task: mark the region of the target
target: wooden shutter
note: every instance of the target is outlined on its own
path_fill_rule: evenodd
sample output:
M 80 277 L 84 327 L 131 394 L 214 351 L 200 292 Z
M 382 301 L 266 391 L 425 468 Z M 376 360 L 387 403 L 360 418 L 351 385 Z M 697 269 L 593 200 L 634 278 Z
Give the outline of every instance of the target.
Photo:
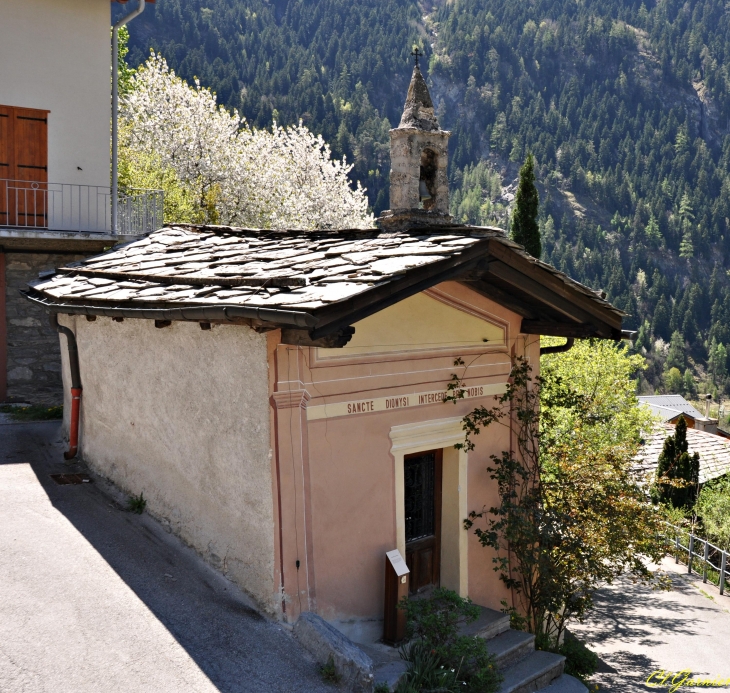
M 47 152 L 48 148 L 47 133 L 47 117 L 48 111 L 33 109 L 0 106 L 0 224 L 24 227 L 47 227 Z
M 9 225 L 8 212 L 8 185 L 7 180 L 15 177 L 13 130 L 12 126 L 14 118 L 14 109 L 0 105 L 0 225 Z

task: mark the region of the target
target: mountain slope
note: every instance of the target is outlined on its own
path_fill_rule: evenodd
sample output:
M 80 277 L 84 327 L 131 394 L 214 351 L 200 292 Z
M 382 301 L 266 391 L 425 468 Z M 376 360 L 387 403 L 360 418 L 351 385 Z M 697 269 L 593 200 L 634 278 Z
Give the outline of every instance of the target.
M 623 0 L 535 0 L 527 4 L 499 0 L 457 0 L 424 5 L 404 0 L 271 0 L 158 0 L 155 8 L 131 25 L 132 62 L 141 62 L 152 45 L 186 78 L 197 77 L 218 92 L 219 99 L 257 124 L 303 122 L 330 142 L 334 153 L 356 163 L 352 176 L 364 182 L 376 213 L 387 207 L 388 128 L 398 122 L 410 71 L 409 50 L 415 41 L 427 52 L 430 83 L 442 125 L 453 130 L 451 149 L 452 213 L 474 223 L 505 223 L 519 164 L 529 150 L 535 155 L 542 200 L 544 257 L 579 280 L 606 291 L 610 299 L 632 315 L 627 324 L 641 330 L 639 344 L 649 355 L 648 382 L 658 387 L 668 366 L 690 371 L 686 387 L 726 387 L 727 355 L 719 345 L 730 343 L 730 291 L 727 273 L 730 247 L 730 12 L 721 1 L 663 1 L 645 4 Z M 669 354 L 666 345 L 675 331 L 678 348 Z

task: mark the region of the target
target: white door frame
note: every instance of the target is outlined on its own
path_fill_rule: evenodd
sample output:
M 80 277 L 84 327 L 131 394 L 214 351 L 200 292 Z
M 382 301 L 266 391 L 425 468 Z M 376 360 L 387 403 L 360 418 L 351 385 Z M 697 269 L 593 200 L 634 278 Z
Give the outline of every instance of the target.
M 391 427 L 390 436 L 392 442 L 391 449 L 395 465 L 395 499 L 397 547 L 404 559 L 406 546 L 405 536 L 404 477 L 404 459 L 406 455 L 434 449 L 443 449 L 442 512 L 441 542 L 441 586 L 455 591 L 462 597 L 468 596 L 468 533 L 463 527 L 463 521 L 467 516 L 467 470 L 468 454 L 463 450 L 456 450 L 453 445 L 463 442 L 465 437 L 461 417 L 453 417 Z

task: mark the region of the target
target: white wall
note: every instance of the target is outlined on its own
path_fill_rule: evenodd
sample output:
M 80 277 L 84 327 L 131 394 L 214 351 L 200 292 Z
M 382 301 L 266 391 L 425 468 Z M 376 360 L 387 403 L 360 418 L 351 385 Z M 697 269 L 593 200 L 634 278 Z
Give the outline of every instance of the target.
M 126 320 L 120 324 L 102 316 L 92 323 L 81 317 L 59 316 L 60 322 L 72 328 L 77 335 L 83 391 L 80 441 L 83 460 L 130 494 L 144 493 L 150 512 L 261 603 L 264 608 L 274 611 L 274 531 L 266 337 L 245 326 L 216 325 L 203 332 L 197 323 L 174 322 L 169 327 L 158 329 L 151 320 Z M 70 389 L 65 337 L 61 337 L 65 393 Z
M 0 12 L 0 105 L 51 110 L 48 119 L 48 178 L 49 182 L 108 186 L 110 173 L 110 0 L 2 0 Z

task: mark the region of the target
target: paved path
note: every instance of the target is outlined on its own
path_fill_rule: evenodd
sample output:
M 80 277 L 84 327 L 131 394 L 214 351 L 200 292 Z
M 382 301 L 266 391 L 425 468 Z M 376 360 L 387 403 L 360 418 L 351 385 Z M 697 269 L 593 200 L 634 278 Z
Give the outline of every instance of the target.
M 674 672 L 690 670 L 695 678 L 713 678 L 730 679 L 730 595 L 720 596 L 717 587 L 686 574 L 686 566 L 676 565 L 673 559 L 665 559 L 661 567 L 672 579 L 672 590 L 662 592 L 624 579 L 612 586 L 600 590 L 595 600 L 596 608 L 585 623 L 572 626 L 570 630 L 587 643 L 602 659 L 599 673 L 591 680 L 601 685 L 599 690 L 614 693 L 669 690 L 668 682 L 660 688 L 646 686 L 646 680 L 653 671 L 662 669 Z M 730 685 L 712 690 L 730 691 Z M 679 692 L 697 689 L 679 688 Z
M 62 461 L 58 422 L 0 425 L 0 693 L 215 692 L 325 692 L 334 690 L 321 682 L 316 665 L 281 626 L 263 619 L 252 609 L 246 597 L 146 515 L 138 516 L 125 511 L 95 484 L 58 486 L 49 474 L 69 471 Z

